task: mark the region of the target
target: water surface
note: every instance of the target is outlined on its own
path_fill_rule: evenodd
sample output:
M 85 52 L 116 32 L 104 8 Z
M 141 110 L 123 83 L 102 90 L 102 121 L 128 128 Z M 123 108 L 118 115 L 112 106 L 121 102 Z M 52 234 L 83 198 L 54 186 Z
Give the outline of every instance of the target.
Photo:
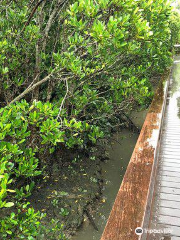
M 106 146 L 106 150 L 109 154 L 110 159 L 106 162 L 102 163 L 102 175 L 104 181 L 104 185 L 101 202 L 97 205 L 95 213 L 93 215 L 94 220 L 99 230 L 100 231 L 96 231 L 90 223 L 86 220 L 83 225 L 72 239 L 75 240 L 98 240 L 100 239 L 104 229 L 111 210 L 116 197 L 118 191 L 131 156 L 138 137 L 138 133 L 133 133 L 126 129 L 113 135 L 110 145 Z M 141 114 L 137 113 L 136 121 L 138 123 L 139 127 L 141 127 L 145 114 Z

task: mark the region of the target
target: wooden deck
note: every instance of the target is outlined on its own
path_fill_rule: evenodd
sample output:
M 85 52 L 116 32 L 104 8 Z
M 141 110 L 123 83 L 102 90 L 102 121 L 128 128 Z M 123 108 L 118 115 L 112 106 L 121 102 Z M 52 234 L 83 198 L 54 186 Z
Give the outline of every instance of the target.
M 160 145 L 160 150 L 158 158 L 158 165 L 155 184 L 154 197 L 152 206 L 150 223 L 149 228 L 150 229 L 162 230 L 161 233 L 152 233 L 148 236 L 147 240 L 165 239 L 180 240 L 180 58 L 176 57 L 174 62 L 173 71 L 173 77 L 171 81 L 169 86 L 165 114 L 162 127 L 162 131 Z
M 101 240 L 180 240 L 180 56 L 176 56 L 174 60 L 173 68 L 171 74 L 166 78 L 157 91 L 148 113 L 133 153 L 122 183 L 118 193 Z M 134 232 L 137 227 L 143 228 L 143 234 L 139 235 Z

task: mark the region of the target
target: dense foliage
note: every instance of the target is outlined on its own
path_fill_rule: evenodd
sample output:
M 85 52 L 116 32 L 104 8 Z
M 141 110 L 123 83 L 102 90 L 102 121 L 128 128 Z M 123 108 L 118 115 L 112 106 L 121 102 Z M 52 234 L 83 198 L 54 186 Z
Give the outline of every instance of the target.
M 180 2 L 179 2 L 176 7 L 176 9 L 175 7 L 171 13 L 170 18 L 170 22 L 171 36 L 172 40 L 171 38 L 172 49 L 173 48 L 174 44 L 179 44 L 180 40 L 180 30 L 179 32 L 180 26 Z
M 146 106 L 151 102 L 152 94 L 151 78 L 162 73 L 170 66 L 172 45 L 179 40 L 179 33 L 180 23 L 176 24 L 177 14 L 171 15 L 171 8 L 167 0 L 93 0 L 61 1 L 57 0 L 49 1 L 31 1 L 23 0 L 15 1 L 1 0 L 0 17 L 0 117 L 0 206 L 2 210 L 0 214 L 0 239 L 40 239 L 39 225 L 43 215 L 39 212 L 35 212 L 26 200 L 33 190 L 37 178 L 42 178 L 44 169 L 51 163 L 52 154 L 59 148 L 77 148 L 86 149 L 90 145 L 94 144 L 108 132 L 109 128 L 122 122 L 122 116 L 127 114 L 134 106 Z M 58 239 L 66 239 L 61 232 Z

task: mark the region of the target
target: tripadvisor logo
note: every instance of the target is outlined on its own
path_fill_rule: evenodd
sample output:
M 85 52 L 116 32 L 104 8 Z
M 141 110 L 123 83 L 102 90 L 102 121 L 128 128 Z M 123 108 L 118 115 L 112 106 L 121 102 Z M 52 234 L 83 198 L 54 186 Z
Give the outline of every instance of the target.
M 137 227 L 135 230 L 136 235 L 142 235 L 143 233 L 143 229 L 141 227 Z

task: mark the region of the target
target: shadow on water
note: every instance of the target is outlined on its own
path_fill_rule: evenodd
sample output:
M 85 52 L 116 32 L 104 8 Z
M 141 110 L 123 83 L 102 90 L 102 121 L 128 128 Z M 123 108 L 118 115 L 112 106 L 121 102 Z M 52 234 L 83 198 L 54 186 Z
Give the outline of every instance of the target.
M 98 227 L 99 231 L 95 230 L 88 220 L 85 221 L 83 225 L 72 239 L 75 240 L 98 240 L 100 239 L 107 221 L 118 191 L 131 156 L 136 143 L 138 137 L 138 133 L 133 133 L 126 129 L 113 135 L 110 146 L 106 146 L 106 150 L 109 154 L 110 159 L 106 162 L 102 162 L 102 172 L 104 183 L 104 187 L 103 189 L 101 202 L 98 205 L 94 214 L 93 215 L 94 221 Z M 136 114 L 133 114 L 133 120 L 137 125 L 137 126 L 141 127 L 146 115 L 146 111 L 141 112 L 137 112 Z

